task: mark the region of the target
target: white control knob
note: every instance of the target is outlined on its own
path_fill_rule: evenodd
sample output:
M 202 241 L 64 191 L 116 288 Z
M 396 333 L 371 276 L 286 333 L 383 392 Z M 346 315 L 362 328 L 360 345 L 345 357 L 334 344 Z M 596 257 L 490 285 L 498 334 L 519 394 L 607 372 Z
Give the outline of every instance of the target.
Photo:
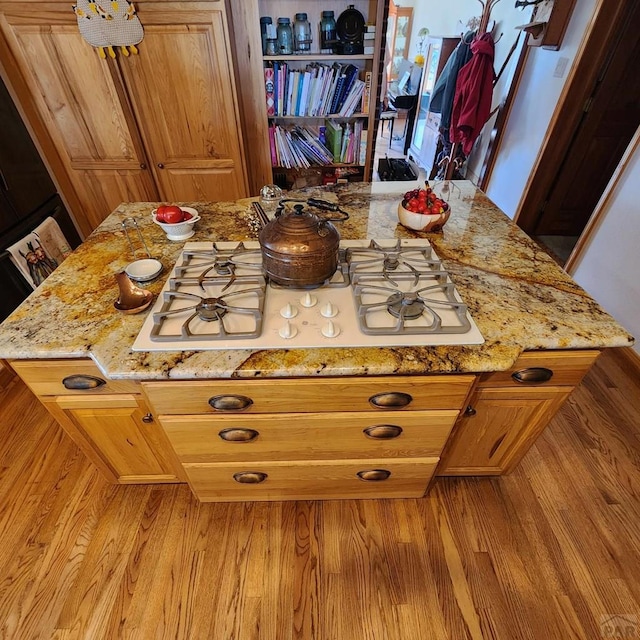
M 301 305 L 306 308 L 310 308 L 316 305 L 318 301 L 316 297 L 307 292 L 300 300 Z
M 322 327 L 321 331 L 324 336 L 328 338 L 332 338 L 337 337 L 340 333 L 340 328 L 336 325 L 330 320 Z
M 296 336 L 298 332 L 297 328 L 288 321 L 287 321 L 285 325 L 280 328 L 279 333 L 280 337 L 284 339 L 290 339 Z
M 296 317 L 298 313 L 298 309 L 294 306 L 287 302 L 287 305 L 280 310 L 280 315 L 284 318 L 288 318 L 288 319 Z
M 327 301 L 327 304 L 323 307 L 321 311 L 321 315 L 326 318 L 331 318 L 335 317 L 338 313 L 338 308 L 332 303 Z

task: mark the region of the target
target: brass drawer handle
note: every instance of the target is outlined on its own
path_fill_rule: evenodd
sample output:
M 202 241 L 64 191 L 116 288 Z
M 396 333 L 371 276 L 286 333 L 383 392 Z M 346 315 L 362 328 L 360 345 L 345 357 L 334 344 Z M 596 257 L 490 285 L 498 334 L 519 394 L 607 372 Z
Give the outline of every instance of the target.
M 268 475 L 262 472 L 248 471 L 235 473 L 233 476 L 234 481 L 243 484 L 258 484 L 263 482 L 267 479 Z
M 95 389 L 107 383 L 104 379 L 89 375 L 81 374 L 75 374 L 65 377 L 62 381 L 63 386 L 67 389 L 72 390 L 84 390 Z
M 212 397 L 208 400 L 209 405 L 216 411 L 243 411 L 250 407 L 253 403 L 252 399 L 246 396 L 229 394 L 230 395 L 220 395 Z
M 361 480 L 369 482 L 378 482 L 386 480 L 390 477 L 391 473 L 390 471 L 383 469 L 373 469 L 369 470 L 365 470 L 357 472 L 357 475 Z
M 221 439 L 230 442 L 249 442 L 254 440 L 259 436 L 259 432 L 255 430 L 246 428 L 227 428 L 220 431 L 218 434 Z
M 374 439 L 391 439 L 399 437 L 402 434 L 403 430 L 400 426 L 388 424 L 384 424 L 380 425 L 376 425 L 365 428 L 362 432 L 368 437 Z
M 540 383 L 549 381 L 553 375 L 553 371 L 547 368 L 539 367 L 531 367 L 514 372 L 511 377 L 517 382 L 522 383 Z
M 369 399 L 370 404 L 377 408 L 388 409 L 393 409 L 406 407 L 411 403 L 413 399 L 411 395 L 403 392 L 384 392 L 371 396 Z

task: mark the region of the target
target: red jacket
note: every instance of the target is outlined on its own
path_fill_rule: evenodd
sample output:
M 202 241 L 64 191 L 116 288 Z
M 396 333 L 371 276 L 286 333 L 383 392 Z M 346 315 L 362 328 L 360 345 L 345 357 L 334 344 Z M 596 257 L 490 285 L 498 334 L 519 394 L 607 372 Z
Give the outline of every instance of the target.
M 480 36 L 471 44 L 472 58 L 459 72 L 457 80 L 452 112 L 450 132 L 451 143 L 461 142 L 464 154 L 469 155 L 474 143 L 490 114 L 495 74 L 493 68 L 495 46 L 491 34 L 485 33 Z

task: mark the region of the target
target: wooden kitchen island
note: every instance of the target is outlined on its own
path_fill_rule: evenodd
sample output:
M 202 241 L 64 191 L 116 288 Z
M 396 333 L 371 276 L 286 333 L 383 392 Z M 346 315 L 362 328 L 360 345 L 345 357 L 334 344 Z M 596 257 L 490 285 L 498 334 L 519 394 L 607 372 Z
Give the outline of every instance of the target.
M 470 182 L 446 184 L 453 213 L 442 233 L 428 236 L 486 341 L 480 346 L 137 352 L 130 350 L 147 313 L 124 316 L 113 308 L 118 292 L 114 275 L 134 259 L 121 224 L 126 217 L 135 217 L 152 254 L 165 265 L 160 278 L 144 286 L 157 295 L 185 243 L 170 242 L 150 217 L 154 203 L 121 204 L 0 328 L 0 359 L 5 357 L 69 435 L 109 480 L 122 483 L 187 482 L 202 501 L 407 497 L 423 496 L 434 475 L 498 475 L 509 472 L 520 460 L 604 348 L 629 346 L 634 339 Z M 339 227 L 342 239 L 417 237 L 397 223 L 397 202 L 412 183 L 359 183 L 305 191 L 303 195 L 336 201 L 351 217 Z M 248 200 L 231 203 L 180 203 L 196 208 L 201 214 L 193 241 L 256 239 L 255 216 Z M 214 396 L 249 397 L 252 404 L 243 411 L 218 413 L 208 401 Z M 374 395 L 406 393 L 412 401 L 402 409 L 374 408 L 369 401 Z M 88 389 L 80 389 L 68 379 L 74 376 Z

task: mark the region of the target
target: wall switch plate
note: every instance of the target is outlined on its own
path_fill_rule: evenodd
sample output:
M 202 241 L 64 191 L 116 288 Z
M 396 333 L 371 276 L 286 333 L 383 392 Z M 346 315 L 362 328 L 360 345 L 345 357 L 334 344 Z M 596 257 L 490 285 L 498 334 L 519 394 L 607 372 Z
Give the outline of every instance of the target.
M 569 60 L 567 57 L 560 57 L 557 62 L 553 75 L 553 77 L 560 78 L 564 77 Z

